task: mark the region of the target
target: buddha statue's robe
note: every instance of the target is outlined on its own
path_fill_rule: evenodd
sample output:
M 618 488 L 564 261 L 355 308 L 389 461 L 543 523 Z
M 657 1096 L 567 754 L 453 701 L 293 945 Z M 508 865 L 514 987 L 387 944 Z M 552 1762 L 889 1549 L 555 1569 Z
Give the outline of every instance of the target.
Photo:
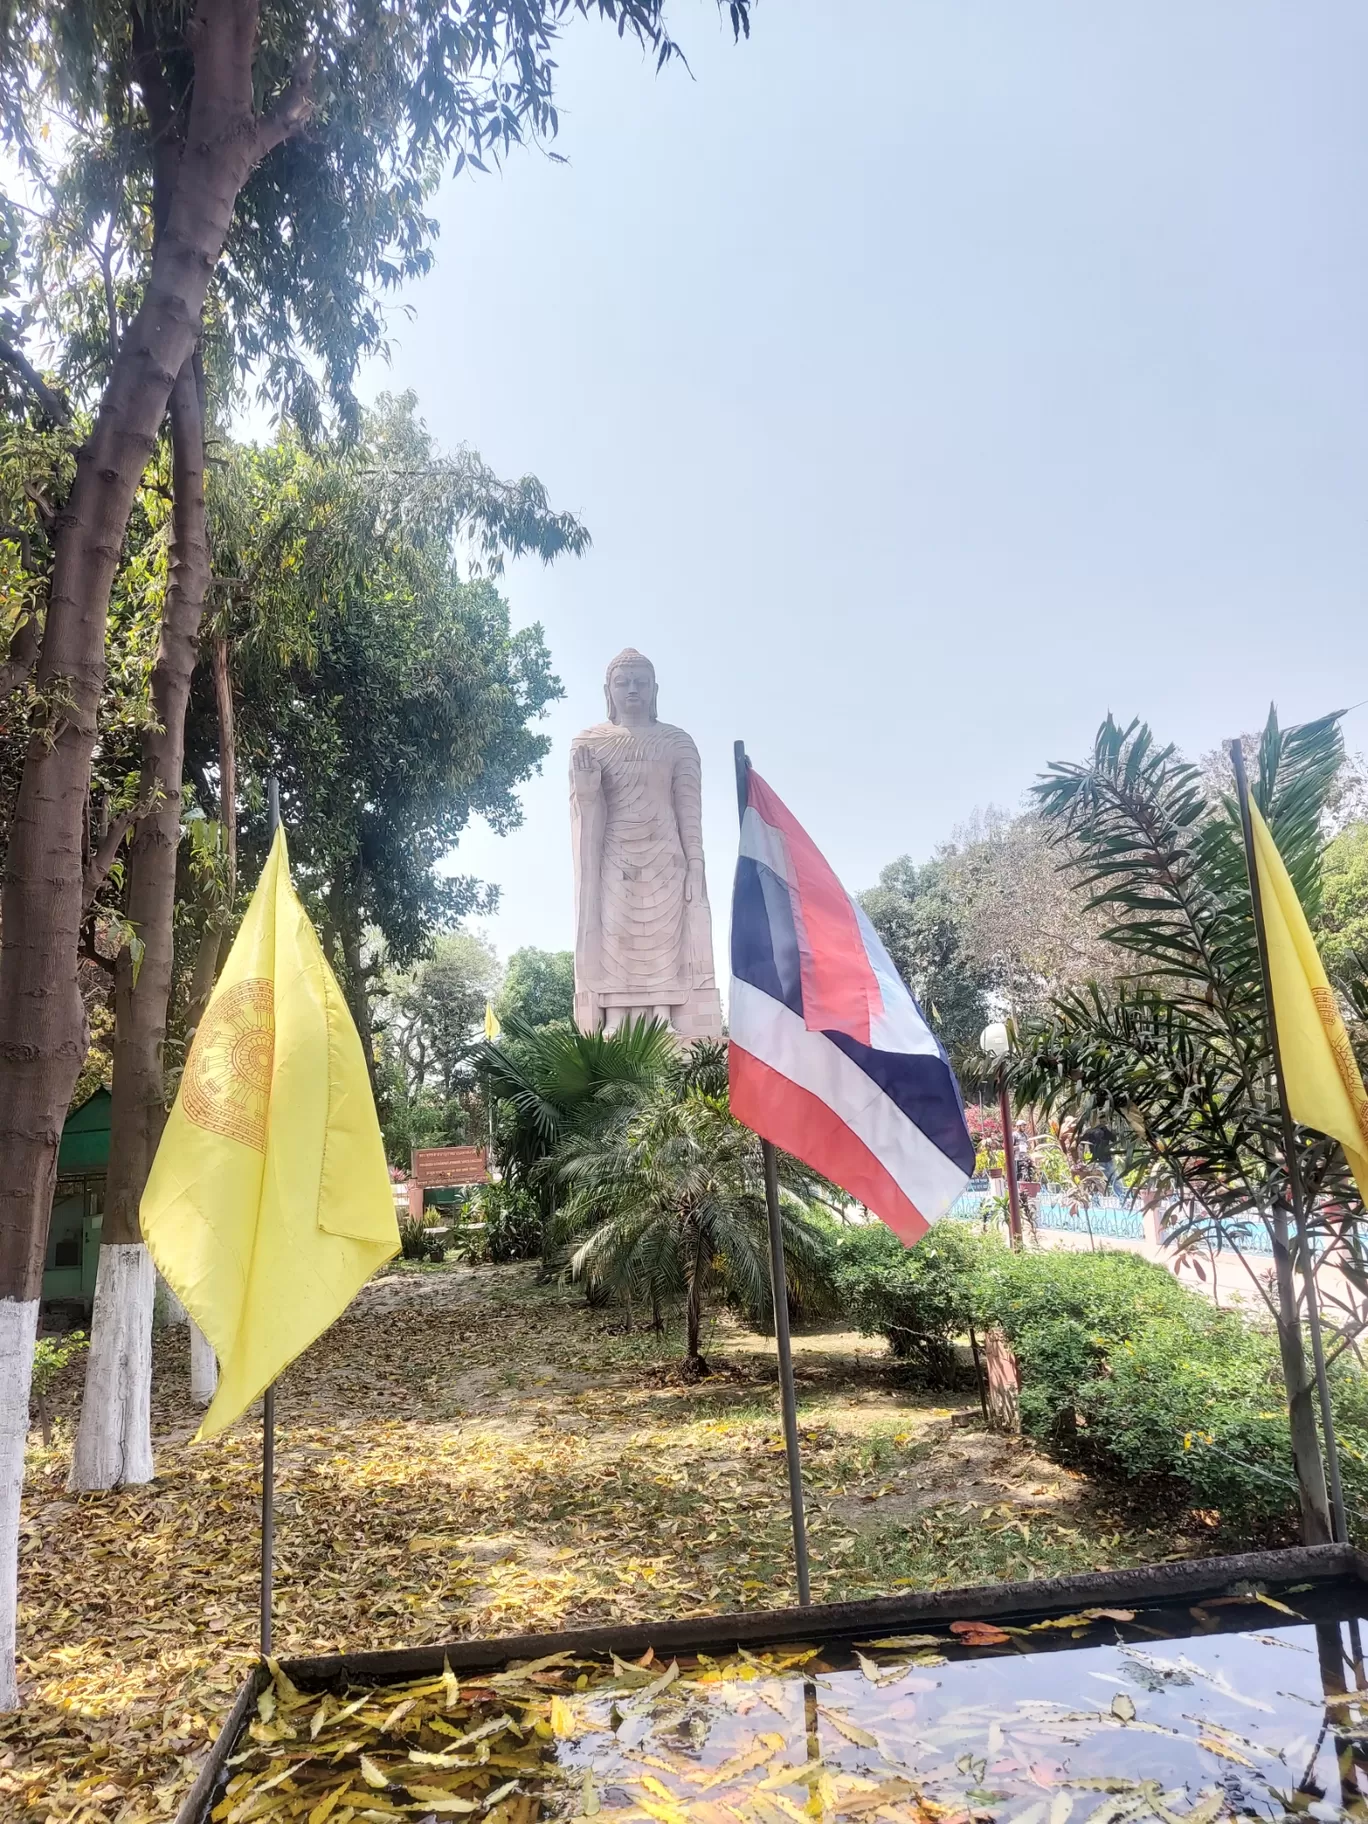
M 700 760 L 696 746 L 686 731 L 658 721 L 637 729 L 606 722 L 580 732 L 572 742 L 571 797 L 576 899 L 575 1018 L 582 1031 L 616 1025 L 624 1018 L 663 1013 L 681 1038 L 721 1037 L 721 1014 L 712 958 L 711 921 L 703 869 Z M 596 793 L 575 790 L 575 752 L 590 749 L 602 783 Z M 695 863 L 693 898 L 686 897 L 690 863 Z

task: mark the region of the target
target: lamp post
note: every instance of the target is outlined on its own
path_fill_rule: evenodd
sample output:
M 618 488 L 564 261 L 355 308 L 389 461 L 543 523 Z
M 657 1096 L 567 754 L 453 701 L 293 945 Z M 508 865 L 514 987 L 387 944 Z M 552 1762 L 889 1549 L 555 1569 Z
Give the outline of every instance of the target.
M 980 1036 L 980 1050 L 994 1062 L 1004 1146 L 1004 1163 L 1007 1183 L 1009 1235 L 1013 1248 L 1020 1249 L 1022 1245 L 1022 1230 L 1010 1099 L 1005 1076 L 1005 1062 L 1010 1050 L 1009 1034 L 1005 1022 L 997 1021 L 985 1027 Z

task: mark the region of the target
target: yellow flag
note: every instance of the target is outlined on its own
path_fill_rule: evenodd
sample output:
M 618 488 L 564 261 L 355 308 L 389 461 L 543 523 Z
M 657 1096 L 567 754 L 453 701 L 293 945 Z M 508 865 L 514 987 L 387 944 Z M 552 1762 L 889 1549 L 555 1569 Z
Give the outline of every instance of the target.
M 376 1268 L 400 1250 L 390 1179 L 360 1040 L 315 932 L 291 885 L 284 833 L 277 832 L 266 866 L 191 1048 L 141 1203 L 142 1232 L 156 1265 L 213 1346 L 220 1360 L 220 1386 L 197 1434 L 206 1439 L 230 1425 L 345 1308 Z
M 1251 802 L 1250 809 L 1267 944 L 1269 967 L 1288 1107 L 1295 1120 L 1340 1141 L 1361 1195 L 1368 1204 L 1368 1097 L 1340 1012 L 1293 884 L 1259 809 Z
M 484 1025 L 485 1038 L 491 1042 L 498 1037 L 501 1031 L 501 1027 L 490 1002 L 486 1002 Z

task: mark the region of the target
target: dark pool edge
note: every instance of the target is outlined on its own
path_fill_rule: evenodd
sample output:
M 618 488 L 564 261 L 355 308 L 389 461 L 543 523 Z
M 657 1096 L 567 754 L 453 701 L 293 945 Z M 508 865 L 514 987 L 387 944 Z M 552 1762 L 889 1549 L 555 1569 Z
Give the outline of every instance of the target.
M 175 1824 L 198 1824 L 209 1819 L 223 1767 L 248 1720 L 259 1693 L 268 1681 L 269 1675 L 263 1663 L 257 1663 L 239 1688 L 231 1709 L 207 1757 L 176 1815 Z
M 1347 1544 L 1326 1544 L 1146 1565 L 1123 1570 L 905 1594 L 862 1601 L 707 1615 L 653 1623 L 626 1623 L 546 1633 L 454 1640 L 432 1646 L 304 1657 L 280 1662 L 296 1685 L 321 1688 L 339 1681 L 394 1683 L 441 1672 L 446 1663 L 456 1672 L 490 1669 L 514 1660 L 539 1658 L 560 1652 L 638 1657 L 650 1646 L 663 1656 L 764 1642 L 767 1646 L 1008 1615 L 1026 1619 L 1088 1606 L 1143 1606 L 1186 1595 L 1210 1594 L 1240 1580 L 1285 1582 L 1351 1576 L 1368 1583 L 1368 1556 Z M 205 1763 L 178 1813 L 174 1824 L 206 1824 L 220 1773 L 268 1676 L 259 1664 L 244 1682 Z

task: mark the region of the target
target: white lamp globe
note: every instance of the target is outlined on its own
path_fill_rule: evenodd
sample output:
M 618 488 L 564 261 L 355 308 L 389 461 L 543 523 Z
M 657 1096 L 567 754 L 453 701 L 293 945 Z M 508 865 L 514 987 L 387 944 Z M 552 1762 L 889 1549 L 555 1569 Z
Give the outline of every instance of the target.
M 999 1021 L 990 1024 L 984 1028 L 980 1036 L 980 1047 L 983 1053 L 996 1060 L 1000 1061 L 1006 1058 L 1010 1049 L 1010 1045 L 1007 1027 L 1004 1022 Z

